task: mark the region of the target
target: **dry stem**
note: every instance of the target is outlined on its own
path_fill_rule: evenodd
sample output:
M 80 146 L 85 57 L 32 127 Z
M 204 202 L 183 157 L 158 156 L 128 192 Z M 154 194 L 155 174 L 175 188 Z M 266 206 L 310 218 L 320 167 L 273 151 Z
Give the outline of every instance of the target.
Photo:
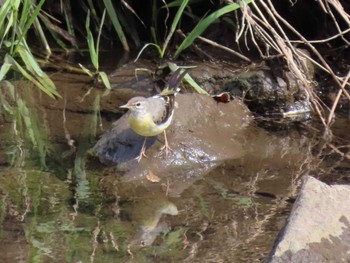
M 341 4 L 338 0 L 323 0 L 318 2 L 323 10 L 330 16 L 338 31 L 338 33 L 326 39 L 315 41 L 309 41 L 281 16 L 276 10 L 271 0 L 258 0 L 242 8 L 243 18 L 241 25 L 240 33 L 236 35 L 237 38 L 242 37 L 243 27 L 246 26 L 251 34 L 252 41 L 260 53 L 261 57 L 266 58 L 271 57 L 270 53 L 283 55 L 290 70 L 294 75 L 302 84 L 307 95 L 314 107 L 325 127 L 329 128 L 334 115 L 334 111 L 342 94 L 350 101 L 350 96 L 348 92 L 345 88 L 349 83 L 349 76 L 345 78 L 336 74 L 313 44 L 320 43 L 325 43 L 339 37 L 343 39 L 344 43 L 348 45 L 350 44 L 343 36 L 350 31 L 350 29 L 342 30 L 340 27 L 336 17 L 341 17 L 343 21 L 350 27 L 350 15 L 346 13 Z M 331 75 L 335 82 L 339 87 L 338 95 L 331 109 L 324 105 L 315 92 L 311 76 L 308 75 L 308 70 L 304 62 L 306 59 L 322 70 Z M 319 61 L 318 62 L 296 48 L 292 43 L 303 43 Z M 266 45 L 266 53 L 262 51 L 256 40 L 256 36 Z M 285 32 L 285 28 L 289 30 L 298 38 L 291 41 Z M 337 16 L 333 13 L 337 11 Z

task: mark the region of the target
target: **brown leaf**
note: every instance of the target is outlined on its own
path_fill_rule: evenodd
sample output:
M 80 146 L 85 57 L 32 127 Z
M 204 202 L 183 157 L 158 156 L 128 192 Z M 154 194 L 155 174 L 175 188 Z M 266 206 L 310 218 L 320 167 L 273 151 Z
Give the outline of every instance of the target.
M 231 97 L 229 93 L 227 92 L 223 92 L 221 93 L 216 95 L 212 95 L 212 96 L 217 102 L 221 102 L 226 103 L 231 101 Z
M 160 182 L 161 178 L 160 178 L 154 174 L 151 170 L 148 170 L 148 175 L 147 173 L 146 178 L 150 181 L 154 183 L 155 182 Z

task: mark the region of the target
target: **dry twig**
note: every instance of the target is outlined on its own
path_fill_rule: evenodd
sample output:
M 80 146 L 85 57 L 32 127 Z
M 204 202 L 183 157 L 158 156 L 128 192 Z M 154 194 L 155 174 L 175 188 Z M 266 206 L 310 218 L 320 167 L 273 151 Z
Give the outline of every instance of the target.
M 294 74 L 295 78 L 301 82 L 309 99 L 312 103 L 322 122 L 325 127 L 329 127 L 334 114 L 334 110 L 339 100 L 341 95 L 345 95 L 350 101 L 350 96 L 345 88 L 349 80 L 348 76 L 344 81 L 344 76 L 338 76 L 332 69 L 318 50 L 315 48 L 314 43 L 324 43 L 339 37 L 343 39 L 345 44 L 349 44 L 344 35 L 350 31 L 350 29 L 343 30 L 341 29 L 334 13 L 335 11 L 345 22 L 350 28 L 350 16 L 346 13 L 338 0 L 328 0 L 318 1 L 324 12 L 330 15 L 339 33 L 329 38 L 318 41 L 309 41 L 277 12 L 271 0 L 259 0 L 251 3 L 251 5 L 247 5 L 242 8 L 243 18 L 242 23 L 242 27 L 236 37 L 242 36 L 243 26 L 246 26 L 251 34 L 252 41 L 260 53 L 261 57 L 265 58 L 269 58 L 271 52 L 283 55 L 290 70 Z M 314 86 L 311 78 L 308 74 L 308 69 L 305 63 L 306 59 L 329 74 L 340 88 L 337 98 L 331 109 L 328 108 L 315 93 Z M 316 56 L 319 62 L 316 61 L 304 53 L 299 51 L 293 44 L 295 43 L 302 43 L 308 47 L 312 54 Z M 254 36 L 258 36 L 266 46 L 266 51 L 264 55 Z M 290 40 L 284 29 L 287 29 L 295 35 L 298 39 Z

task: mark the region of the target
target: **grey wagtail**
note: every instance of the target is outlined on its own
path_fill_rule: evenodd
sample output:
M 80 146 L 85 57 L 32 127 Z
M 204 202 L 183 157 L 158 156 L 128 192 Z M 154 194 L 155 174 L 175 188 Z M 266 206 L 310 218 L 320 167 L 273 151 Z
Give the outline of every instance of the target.
M 156 136 L 163 132 L 164 132 L 165 145 L 161 149 L 165 149 L 167 154 L 168 149 L 171 150 L 167 141 L 166 130 L 171 123 L 173 117 L 175 105 L 175 96 L 178 91 L 178 87 L 183 78 L 188 73 L 185 71 L 180 75 L 181 69 L 177 69 L 168 82 L 165 89 L 159 94 L 147 98 L 138 96 L 131 99 L 124 105 L 120 106 L 120 108 L 125 108 L 129 109 L 128 121 L 132 129 L 138 134 L 145 137 L 140 154 L 136 159 L 137 159 L 139 163 L 143 156 L 146 157 L 145 150 L 146 141 L 148 136 Z

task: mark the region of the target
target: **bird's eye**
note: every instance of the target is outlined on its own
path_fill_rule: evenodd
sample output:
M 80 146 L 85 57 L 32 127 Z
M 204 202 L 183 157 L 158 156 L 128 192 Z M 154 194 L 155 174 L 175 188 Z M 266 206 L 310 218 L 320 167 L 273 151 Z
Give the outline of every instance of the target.
M 137 106 L 135 107 L 140 107 L 141 105 L 141 103 L 139 102 L 135 104 Z

